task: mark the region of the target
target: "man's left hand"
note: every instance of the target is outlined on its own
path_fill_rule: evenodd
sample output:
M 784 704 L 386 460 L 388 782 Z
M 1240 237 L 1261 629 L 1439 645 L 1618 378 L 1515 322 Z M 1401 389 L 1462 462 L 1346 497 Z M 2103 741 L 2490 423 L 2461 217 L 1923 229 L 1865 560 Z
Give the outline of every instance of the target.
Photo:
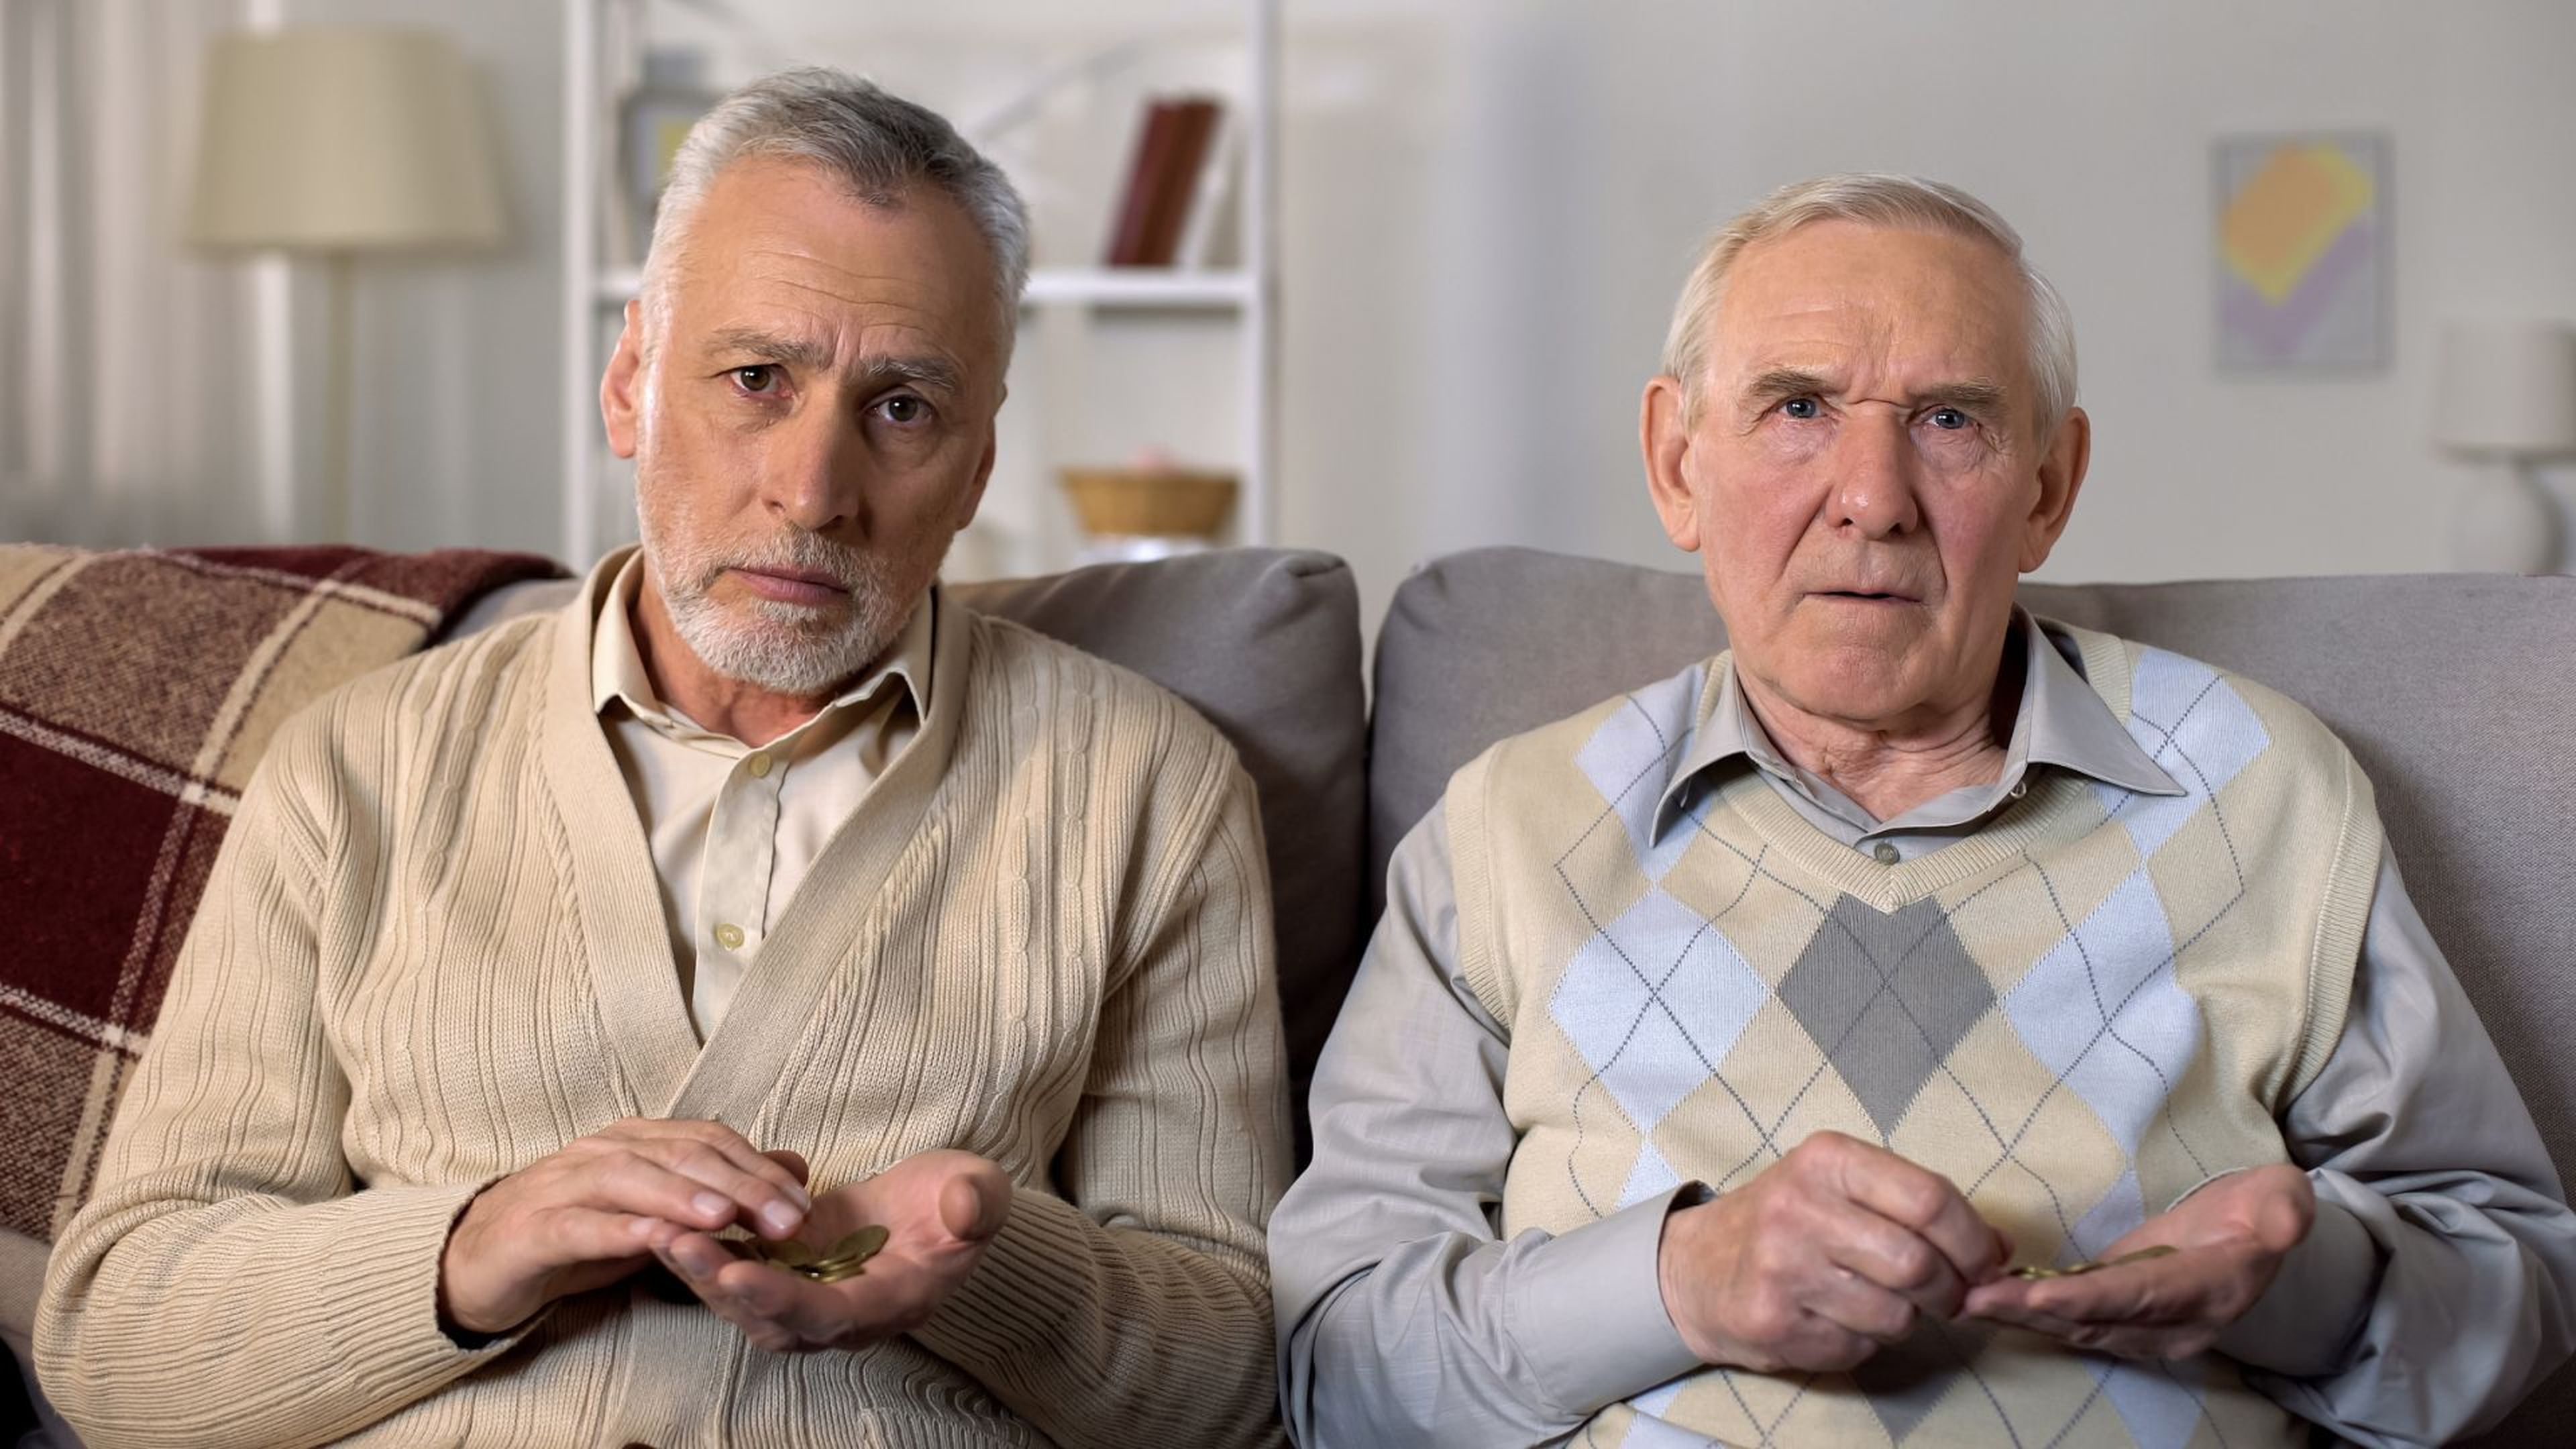
M 2047 1334 L 2078 1347 L 2138 1359 L 2182 1359 L 2204 1353 L 2224 1329 L 2250 1310 L 2272 1283 L 2286 1254 L 2307 1236 L 2316 1211 L 2314 1191 L 2306 1174 L 2292 1165 L 2277 1164 L 2235 1172 L 2214 1180 L 2110 1246 L 2099 1256 L 2106 1261 L 2160 1245 L 2176 1250 L 2168 1255 L 2075 1276 L 2029 1281 L 2009 1277 L 1977 1287 L 1965 1300 L 1963 1313 Z
M 855 1229 L 872 1224 L 888 1229 L 887 1243 L 858 1276 L 825 1285 L 767 1264 L 738 1259 L 709 1234 L 689 1232 L 658 1252 L 663 1263 L 719 1316 L 736 1325 L 754 1345 L 777 1353 L 866 1347 L 927 1324 L 935 1308 L 972 1273 L 986 1246 L 1007 1218 L 1013 1187 L 997 1165 L 970 1152 L 942 1150 L 917 1154 L 872 1177 L 815 1196 L 800 1239 L 821 1250 Z

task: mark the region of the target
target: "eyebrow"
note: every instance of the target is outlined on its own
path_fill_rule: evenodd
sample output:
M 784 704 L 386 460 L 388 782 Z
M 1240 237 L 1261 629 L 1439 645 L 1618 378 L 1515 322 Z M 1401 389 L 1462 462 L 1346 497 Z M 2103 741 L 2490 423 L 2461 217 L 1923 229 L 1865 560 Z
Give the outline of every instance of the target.
M 1795 367 L 1771 367 L 1755 375 L 1742 391 L 1745 401 L 1764 404 L 1802 395 L 1831 395 L 1834 389 L 1822 374 Z M 1955 406 L 1972 411 L 2003 412 L 2010 396 L 2003 386 L 1989 378 L 1971 377 L 1934 384 L 1921 390 L 1913 400 Z
M 785 337 L 750 329 L 720 329 L 710 339 L 714 350 L 753 357 L 764 363 L 778 364 L 820 373 L 836 372 L 836 358 L 831 346 L 806 338 Z M 908 383 L 950 392 L 961 391 L 962 379 L 956 366 L 944 358 L 925 355 L 878 354 L 861 357 L 852 372 L 856 381 L 871 387 Z
M 1788 367 L 1771 367 L 1757 374 L 1747 383 L 1742 394 L 1746 401 L 1766 404 L 1788 398 L 1812 394 L 1825 395 L 1832 391 L 1823 375 L 1806 370 Z

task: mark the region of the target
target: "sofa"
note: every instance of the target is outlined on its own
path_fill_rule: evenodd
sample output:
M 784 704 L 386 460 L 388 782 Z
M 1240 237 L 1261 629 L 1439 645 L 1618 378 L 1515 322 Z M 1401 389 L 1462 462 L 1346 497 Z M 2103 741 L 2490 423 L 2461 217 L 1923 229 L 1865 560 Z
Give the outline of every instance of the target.
M 1243 549 L 956 588 L 956 596 L 1138 670 L 1186 698 L 1234 740 L 1259 790 L 1278 910 L 1279 966 L 1298 1100 L 1379 905 L 1386 857 L 1454 770 L 1491 742 L 1669 673 L 1725 645 L 1699 577 L 1517 549 L 1483 549 L 1429 563 L 1401 585 L 1377 633 L 1373 679 L 1364 673 L 1358 598 L 1347 568 L 1327 554 Z M 2417 901 L 2520 1082 L 2564 1176 L 2576 1167 L 2576 1057 L 2553 1048 L 2576 1027 L 2576 757 L 2576 579 L 2427 576 L 2024 588 L 2036 612 L 2155 643 L 2256 677 L 2306 703 L 2344 736 L 2371 774 L 2394 847 Z M 2561 1372 L 2479 1444 L 2540 1446 L 2576 1442 L 2576 1373 Z M 0 1335 L 23 1360 L 45 1244 L 25 1234 L 0 1235 Z M 521 581 L 495 591 L 446 627 L 451 636 L 562 600 L 571 584 Z M 9 1443 L 9 1375 L 0 1374 L 0 1447 Z

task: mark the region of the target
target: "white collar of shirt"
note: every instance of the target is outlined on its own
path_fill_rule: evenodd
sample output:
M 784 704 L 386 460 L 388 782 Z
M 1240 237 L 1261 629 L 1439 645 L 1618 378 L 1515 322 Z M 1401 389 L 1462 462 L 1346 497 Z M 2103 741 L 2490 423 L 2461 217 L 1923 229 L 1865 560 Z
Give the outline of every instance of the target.
M 626 559 L 609 587 L 596 625 L 592 663 L 592 693 L 595 713 L 620 704 L 655 731 L 675 741 L 722 750 L 748 751 L 749 745 L 701 726 L 660 698 L 643 663 L 632 618 L 645 570 L 640 548 Z M 790 746 L 801 736 L 830 732 L 855 711 L 872 705 L 886 688 L 899 683 L 909 695 L 916 717 L 926 717 L 930 704 L 938 590 L 925 594 L 888 652 L 814 716 L 772 744 Z
M 1901 830 L 1955 828 L 2018 796 L 2029 769 L 2045 763 L 2147 795 L 2181 795 L 2184 790 L 2142 749 L 2082 674 L 2073 653 L 2023 608 L 2015 607 L 2011 628 L 2020 635 L 2024 664 L 2023 690 L 2003 768 L 1996 782 L 1953 791 L 1890 820 L 1875 821 L 1834 787 L 1782 758 L 1745 700 L 1731 658 L 1703 719 L 1670 776 L 1659 805 L 1658 822 L 1681 807 L 1693 780 L 1728 760 L 1742 758 L 1779 783 L 1868 835 Z

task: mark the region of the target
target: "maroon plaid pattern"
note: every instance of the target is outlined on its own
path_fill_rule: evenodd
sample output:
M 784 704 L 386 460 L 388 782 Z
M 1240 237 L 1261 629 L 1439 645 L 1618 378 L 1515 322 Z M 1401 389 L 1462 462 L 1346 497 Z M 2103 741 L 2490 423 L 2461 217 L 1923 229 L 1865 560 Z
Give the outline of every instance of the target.
M 344 547 L 98 552 L 34 545 L 0 545 L 0 923 L 0 1226 L 49 1242 L 87 1194 L 110 1118 L 150 1029 L 240 792 L 278 725 L 321 692 L 417 649 L 457 612 L 494 586 L 561 572 L 537 556 L 456 550 L 397 556 Z

